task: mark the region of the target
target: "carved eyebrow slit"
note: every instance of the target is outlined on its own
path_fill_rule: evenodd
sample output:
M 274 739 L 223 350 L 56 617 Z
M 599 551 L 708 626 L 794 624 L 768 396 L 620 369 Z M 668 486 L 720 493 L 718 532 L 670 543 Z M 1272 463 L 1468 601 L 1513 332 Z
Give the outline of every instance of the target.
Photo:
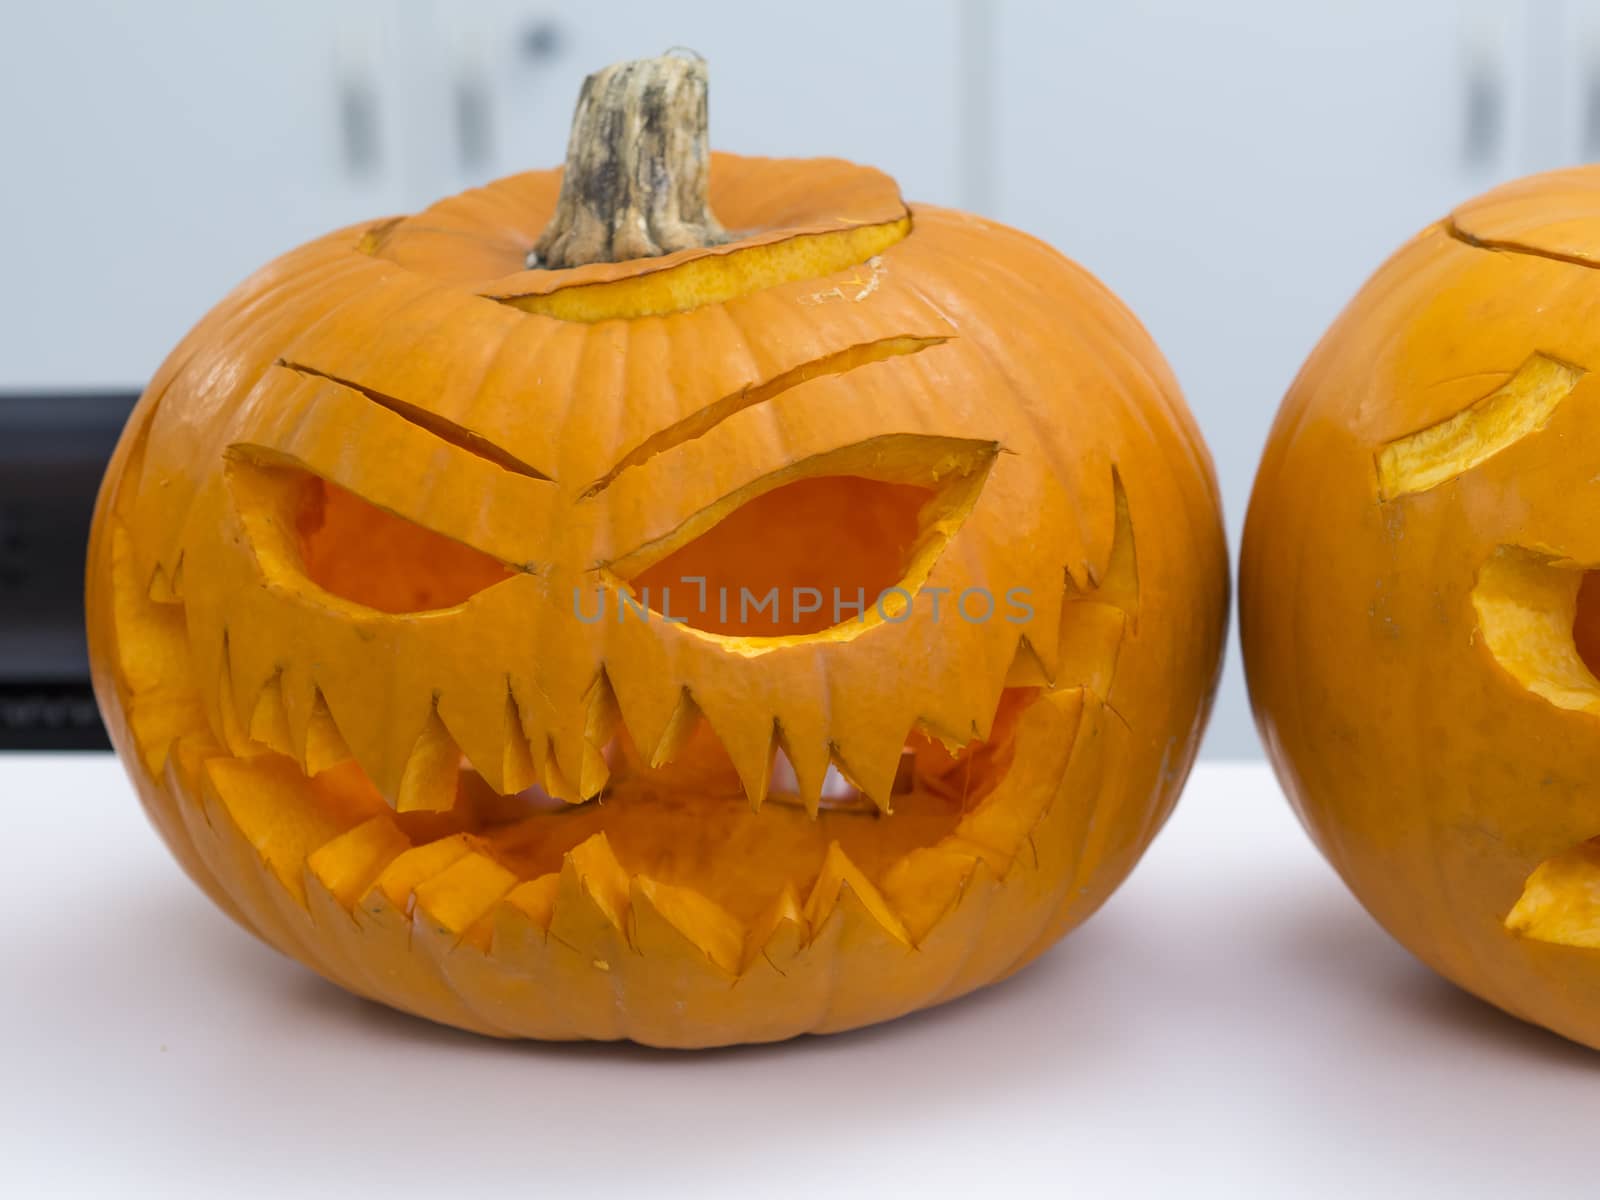
M 825 375 L 846 373 L 856 368 L 897 356 L 914 354 L 949 341 L 949 336 L 922 337 L 907 335 L 897 335 L 875 341 L 860 343 L 802 364 L 761 383 L 749 386 L 713 402 L 652 435 L 621 457 L 616 464 L 582 493 L 580 499 L 589 499 L 603 491 L 628 468 L 640 465 L 656 455 L 702 436 L 718 424 L 743 410 L 765 402 L 805 382 Z
M 358 393 L 436 438 L 512 473 L 547 482 L 554 482 L 553 477 L 508 452 L 480 434 L 439 415 L 356 382 L 307 365 L 279 358 L 274 365 L 306 377 L 324 380 Z
M 1535 351 L 1502 386 L 1449 418 L 1382 446 L 1376 457 L 1380 503 L 1406 495 L 1423 492 L 1469 471 L 1544 426 L 1586 373 L 1585 369 Z

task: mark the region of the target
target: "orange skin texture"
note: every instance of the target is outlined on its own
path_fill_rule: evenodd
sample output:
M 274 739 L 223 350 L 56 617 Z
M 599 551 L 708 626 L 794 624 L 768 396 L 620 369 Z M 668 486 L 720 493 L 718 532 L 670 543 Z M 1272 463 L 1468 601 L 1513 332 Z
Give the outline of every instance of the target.
M 886 176 L 834 160 L 788 162 L 715 155 L 710 200 L 735 242 L 632 263 L 529 272 L 521 260 L 554 209 L 559 172 L 518 175 L 404 218 L 343 230 L 292 251 L 241 285 L 172 352 L 132 415 L 99 497 L 87 571 L 90 655 L 101 711 L 152 821 L 190 877 L 248 930 L 342 986 L 391 1006 L 494 1036 L 617 1039 L 691 1048 L 851 1028 L 952 998 L 1018 970 L 1099 906 L 1133 866 L 1175 803 L 1210 706 L 1227 618 L 1227 563 L 1212 465 L 1169 370 L 1137 320 L 1086 272 L 1026 235 L 961 213 L 905 205 Z M 905 540 L 910 615 L 772 637 L 653 621 L 579 623 L 572 596 L 616 596 L 658 563 L 713 561 L 722 517 L 746 570 L 767 565 L 749 525 L 773 489 L 847 475 L 855 481 L 807 509 L 889 497 L 838 567 L 867 571 L 871 537 Z M 387 513 L 456 586 L 425 612 L 391 602 L 405 579 L 341 569 Z M 775 744 L 792 762 L 800 804 L 814 807 L 830 761 L 883 810 L 912 744 L 921 781 L 892 816 L 804 811 L 763 799 Z M 1031 589 L 1031 623 L 935 621 L 922 601 L 935 588 Z M 298 480 L 325 479 L 327 540 L 302 554 Z M 528 788 L 574 803 L 602 792 L 604 803 L 507 825 Z M 694 798 L 731 778 L 738 804 Z M 929 495 L 917 526 L 904 497 Z
M 1600 1046 L 1600 958 L 1594 950 L 1521 935 L 1505 923 L 1535 868 L 1600 834 L 1600 726 L 1594 713 L 1541 693 L 1559 660 L 1581 699 L 1595 681 L 1571 653 L 1573 639 L 1593 644 L 1592 617 L 1552 608 L 1548 645 L 1535 644 L 1532 625 L 1502 631 L 1473 599 L 1494 587 L 1496 563 L 1527 560 L 1569 594 L 1600 554 L 1600 294 L 1600 170 L 1585 168 L 1524 179 L 1475 199 L 1407 243 L 1369 281 L 1313 352 L 1283 402 L 1255 484 L 1241 555 L 1241 632 L 1255 716 L 1283 786 L 1320 849 L 1377 921 L 1433 969 L 1508 1012 L 1591 1046 Z M 1565 378 L 1544 397 L 1549 411 L 1422 490 L 1380 498 L 1378 461 L 1384 447 L 1487 401 L 1532 360 L 1554 365 Z

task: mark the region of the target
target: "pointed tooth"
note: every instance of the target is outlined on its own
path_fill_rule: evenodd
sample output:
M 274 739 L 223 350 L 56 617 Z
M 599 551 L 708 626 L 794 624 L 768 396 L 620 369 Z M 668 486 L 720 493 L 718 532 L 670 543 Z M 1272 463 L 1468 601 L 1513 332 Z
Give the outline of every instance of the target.
M 280 672 L 279 653 L 271 638 L 247 635 L 236 629 L 230 629 L 228 636 L 226 668 L 230 675 L 234 699 L 240 704 L 239 717 L 244 728 L 249 729 L 262 691 L 269 686 Z
M 792 884 L 786 883 L 783 889 L 763 913 L 752 925 L 746 938 L 740 969 L 741 974 L 746 973 L 755 962 L 765 956 L 772 960 L 775 968 L 781 971 L 784 963 L 794 958 L 807 941 L 807 927 L 802 907 Z
M 384 655 L 373 661 L 371 677 L 330 671 L 317 682 L 340 741 L 392 807 L 398 805 L 408 771 L 414 774 L 425 765 L 416 761 L 420 750 L 439 752 L 441 736 L 460 753 L 437 715 L 438 693 L 418 685 L 411 677 L 425 669 L 420 655 Z M 424 779 L 419 777 L 409 785 L 413 804 Z
M 352 911 L 385 868 L 399 855 L 412 847 L 411 841 L 399 828 L 389 814 L 381 813 L 347 831 L 318 849 L 306 861 L 306 869 L 338 902 L 345 911 Z
M 504 699 L 493 688 L 467 684 L 450 688 L 441 693 L 436 708 L 439 720 L 474 770 L 494 792 L 502 795 L 520 790 L 521 785 L 508 788 L 503 785 L 507 755 L 516 753 L 508 743 L 513 726 L 507 707 L 509 692 Z
M 524 731 L 520 709 L 512 691 L 508 688 L 504 721 L 502 761 L 498 781 L 492 781 L 502 794 L 518 793 L 539 781 L 539 765 L 535 760 L 531 744 Z
M 734 703 L 712 706 L 702 696 L 700 704 L 713 733 L 721 743 L 736 771 L 753 810 L 758 811 L 764 803 L 770 782 L 772 762 L 777 745 L 778 729 L 773 719 L 757 717 L 753 720 Z
M 1097 599 L 1073 598 L 1062 606 L 1060 625 L 1058 686 L 1083 686 L 1100 699 L 1105 699 L 1109 694 L 1128 618 L 1125 610 Z
M 415 889 L 414 924 L 446 948 L 456 942 L 494 908 L 517 884 L 517 876 L 485 854 L 472 849 L 436 875 L 420 884 Z
M 1120 608 L 1131 616 L 1137 613 L 1139 592 L 1136 547 L 1128 499 L 1119 472 L 1112 468 L 1115 511 L 1114 532 L 1110 555 L 1095 598 Z
M 315 689 L 305 729 L 301 760 L 306 774 L 314 776 L 353 757 L 352 753 L 336 724 L 322 692 Z
M 177 604 L 183 602 L 183 553 L 179 552 L 174 566 L 169 570 L 164 563 L 158 562 L 153 573 L 148 591 L 149 600 L 159 604 Z
M 903 923 L 876 887 L 844 852 L 837 841 L 829 846 L 818 878 L 804 906 L 805 920 L 815 938 L 834 914 L 844 909 L 857 909 L 895 940 L 909 947 L 911 940 Z
M 403 770 L 393 805 L 397 811 L 448 811 L 456 802 L 462 754 L 459 747 L 446 729 L 435 706 L 431 710 Z
M 127 719 L 144 766 L 153 778 L 161 779 L 172 746 L 179 737 L 205 724 L 206 718 L 203 706 L 193 692 L 164 689 L 135 694 L 127 700 Z
M 123 679 L 133 697 L 159 689 L 192 690 L 194 677 L 190 662 L 189 638 L 183 609 L 152 604 L 137 586 L 138 570 L 131 535 L 122 521 L 112 521 L 111 602 L 119 635 L 115 640 L 114 650 Z
M 228 640 L 224 634 L 217 696 L 218 714 L 220 721 L 220 738 L 235 757 L 247 757 L 260 752 L 260 747 L 250 741 L 234 695 Z
M 290 660 L 278 673 L 280 695 L 282 700 L 291 746 L 290 754 L 304 767 L 307 727 L 320 697 L 309 670 Z
M 294 748 L 281 685 L 281 672 L 272 676 L 257 696 L 250 719 L 248 733 L 250 738 L 283 755 L 294 757 Z
M 563 859 L 561 888 L 558 894 L 557 912 L 562 901 L 570 899 L 577 890 L 590 897 L 612 926 L 618 929 L 625 928 L 628 909 L 629 875 L 617 859 L 605 834 L 601 832 L 593 835 L 568 852 Z
M 585 698 L 586 721 L 580 771 L 579 790 L 583 797 L 588 798 L 599 794 L 609 778 L 609 766 L 604 756 L 604 751 L 620 724 L 620 711 L 615 693 L 603 667 Z
M 885 876 L 881 890 L 885 902 L 901 917 L 908 935 L 919 945 L 934 926 L 956 907 L 974 874 L 983 863 L 982 859 L 959 847 L 941 844 L 914 850 L 896 862 Z
M 585 736 L 586 716 L 572 716 L 555 724 L 547 736 L 548 756 L 545 766 L 545 783 L 547 792 L 571 803 L 578 803 L 591 798 L 591 794 L 584 792 L 582 785 L 586 775 L 592 781 L 595 769 L 588 762 L 590 752 Z
M 416 888 L 446 869 L 453 863 L 474 850 L 467 834 L 456 834 L 445 838 L 415 846 L 399 854 L 382 869 L 363 895 L 361 908 L 379 912 L 385 905 L 405 914 L 411 910 Z
M 552 872 L 520 884 L 508 893 L 496 909 L 496 918 L 491 953 L 499 953 L 513 944 L 527 942 L 528 929 L 537 929 L 541 944 L 550 925 L 558 895 L 561 877 L 559 872 Z
M 965 814 L 958 825 L 955 836 L 1002 873 L 1007 869 L 1019 843 L 1053 801 L 1064 780 L 1084 720 L 1086 692 L 1081 688 L 1065 688 L 1041 694 L 1038 700 L 1021 711 L 1014 734 L 1019 750 L 1003 779 L 978 807 Z
M 1023 635 L 1018 640 L 1015 653 L 1005 679 L 1005 687 L 1049 687 L 1054 677 L 1054 671 L 1042 659 L 1027 635 Z
M 548 932 L 581 955 L 589 956 L 596 969 L 608 972 L 612 967 L 607 948 L 624 944 L 630 901 L 629 877 L 616 858 L 604 833 L 597 833 L 565 855 Z
M 1074 583 L 1083 591 L 1094 590 L 1105 577 L 1111 558 L 1116 532 L 1116 475 L 1113 467 L 1102 451 L 1091 451 L 1081 464 L 1075 491 L 1075 501 L 1069 519 L 1075 518 L 1081 557 L 1067 564 Z
M 1013 667 L 1018 658 L 1029 653 L 1036 659 L 1044 676 L 1050 680 L 1056 679 L 1059 666 L 1060 609 L 1071 593 L 1070 579 L 1063 570 L 1050 575 L 1045 575 L 1029 585 L 1027 602 L 1032 611 L 1026 620 L 1014 628 L 1021 629 L 1019 643 L 1012 651 Z
M 210 758 L 205 765 L 206 779 L 228 821 L 302 907 L 305 899 L 303 868 L 308 857 L 343 832 L 333 818 L 314 798 L 299 770 L 287 759 L 263 755 L 248 759 L 225 757 Z
M 833 762 L 881 812 L 891 812 L 894 780 L 909 733 L 917 722 L 914 699 L 884 695 L 884 684 L 870 680 L 861 666 L 852 666 L 831 682 L 829 710 L 830 714 L 829 747 Z M 861 684 L 859 692 L 851 688 L 851 682 Z
M 687 686 L 673 691 L 664 691 L 657 680 L 647 680 L 640 686 L 629 686 L 628 682 L 634 672 L 618 672 L 612 680 L 623 723 L 631 740 L 651 768 L 658 768 L 669 763 L 676 757 L 695 729 L 702 715 Z
M 987 932 L 986 923 L 991 903 L 1001 884 L 1000 877 L 986 860 L 976 857 L 960 879 L 946 907 L 941 911 L 933 912 L 931 906 L 920 911 L 919 920 L 925 924 L 915 938 L 919 949 L 932 954 L 948 954 L 959 963 L 963 960 L 962 950 L 980 942 Z M 959 860 L 963 855 L 952 850 L 952 856 Z
M 746 934 L 740 922 L 719 905 L 695 889 L 666 884 L 641 876 L 634 878 L 630 893 L 630 942 L 640 954 L 669 960 L 684 957 L 685 951 L 702 957 L 730 975 L 738 973 Z
M 772 785 L 775 791 L 794 791 L 809 815 L 817 816 L 823 794 L 834 775 L 827 740 L 800 741 L 798 745 L 788 736 L 785 727 L 780 725 L 776 731 L 777 750 L 774 757 Z
M 547 744 L 542 766 L 543 789 L 550 796 L 570 804 L 580 803 L 583 799 L 576 787 L 562 772 L 553 738 Z
M 833 752 L 832 760 L 839 773 L 877 808 L 883 814 L 892 814 L 896 783 L 907 735 L 903 735 L 894 741 L 893 750 L 884 750 L 874 753 L 859 766 L 852 762 L 846 762 L 836 747 Z

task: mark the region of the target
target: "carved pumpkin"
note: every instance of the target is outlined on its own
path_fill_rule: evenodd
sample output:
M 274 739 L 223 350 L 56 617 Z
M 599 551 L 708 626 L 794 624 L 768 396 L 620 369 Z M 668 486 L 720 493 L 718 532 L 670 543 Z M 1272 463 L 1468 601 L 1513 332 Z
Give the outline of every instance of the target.
M 1415 237 L 1369 282 L 1313 353 L 1283 404 L 1255 485 L 1240 568 L 1243 642 L 1255 712 L 1286 790 L 1323 851 L 1378 921 L 1438 972 L 1520 1017 L 1600 1047 L 1600 600 L 1600 375 L 1600 169 L 1584 168 L 1530 178 L 1486 193 Z
M 89 618 L 98 697 L 153 821 L 191 876 L 245 927 L 354 993 L 487 1034 L 699 1046 L 845 1029 L 954 997 L 1018 969 L 1096 908 L 1130 869 L 1177 798 L 1210 699 L 1225 620 L 1226 560 L 1210 463 L 1168 370 L 1137 321 L 1081 269 L 1024 235 L 965 214 L 903 204 L 892 179 L 849 163 L 704 157 L 704 67 L 669 58 L 613 67 L 585 85 L 567 171 L 522 174 L 402 217 L 339 231 L 288 254 L 240 286 L 178 347 L 151 383 L 109 468 L 90 549 Z

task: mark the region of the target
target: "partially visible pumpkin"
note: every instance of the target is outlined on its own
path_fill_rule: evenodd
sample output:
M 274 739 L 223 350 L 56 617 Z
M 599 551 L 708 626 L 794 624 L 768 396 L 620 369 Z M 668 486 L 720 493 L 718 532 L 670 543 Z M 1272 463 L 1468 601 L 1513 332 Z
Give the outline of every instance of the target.
M 1600 206 L 1600 168 L 1587 167 L 1524 179 L 1474 199 L 1406 244 L 1362 290 L 1310 357 L 1283 404 L 1255 485 L 1241 559 L 1241 617 L 1244 651 L 1256 716 L 1286 791 L 1320 847 L 1363 903 L 1391 933 L 1437 971 L 1514 1014 L 1600 1048 L 1600 593 Z
M 1167 368 L 1137 322 L 1085 272 L 1024 235 L 962 213 L 903 205 L 892 179 L 846 162 L 705 157 L 703 65 L 672 58 L 610 68 L 585 85 L 567 170 L 518 175 L 405 217 L 335 232 L 268 265 L 205 318 L 154 378 L 120 445 L 100 498 L 89 564 L 90 637 L 102 710 L 156 825 L 191 876 L 248 929 L 355 993 L 485 1034 L 699 1046 L 850 1028 L 958 995 L 1019 968 L 1096 908 L 1130 869 L 1172 806 L 1191 761 L 1217 671 L 1226 606 L 1226 561 L 1210 464 Z

